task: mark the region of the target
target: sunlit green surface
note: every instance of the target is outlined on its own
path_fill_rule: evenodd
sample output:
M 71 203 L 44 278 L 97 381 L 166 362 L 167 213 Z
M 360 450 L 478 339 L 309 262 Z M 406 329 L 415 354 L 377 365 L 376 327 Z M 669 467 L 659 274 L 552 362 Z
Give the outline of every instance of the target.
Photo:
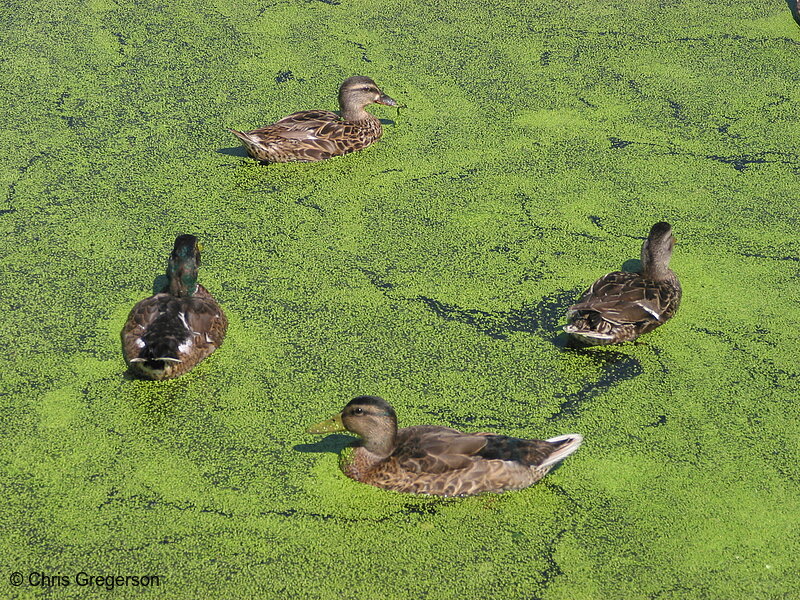
M 800 597 L 800 442 L 798 416 L 800 317 L 798 172 L 800 32 L 784 2 L 508 2 L 506 6 L 457 2 L 119 2 L 4 2 L 2 14 L 0 261 L 0 415 L 0 598 L 71 597 L 423 599 L 767 599 Z M 359 394 L 381 394 L 396 406 L 402 425 L 432 423 L 532 437 L 582 432 L 585 445 L 539 485 L 522 492 L 453 500 L 398 495 L 350 481 L 338 471 L 336 454 L 346 437 L 317 438 L 304 431 Z M 177 233 L 196 233 L 206 245 L 200 281 L 216 295 L 231 321 L 225 346 L 186 377 L 163 383 L 126 380 L 117 335 L 132 304 L 150 293 Z M 679 240 L 673 264 L 684 285 L 684 302 L 675 319 L 634 346 L 565 353 L 558 337 L 565 309 L 594 278 L 638 257 L 642 236 L 661 219 L 670 221 Z M 387 123 L 383 140 L 368 150 L 324 163 L 261 166 L 244 157 L 224 127 L 253 128 L 301 108 L 334 108 L 338 83 L 351 74 L 370 75 L 408 110 L 371 109 Z M 74 583 L 79 570 L 96 575 L 161 575 L 161 586 L 87 590 Z M 67 576 L 68 587 L 10 586 L 14 572 Z

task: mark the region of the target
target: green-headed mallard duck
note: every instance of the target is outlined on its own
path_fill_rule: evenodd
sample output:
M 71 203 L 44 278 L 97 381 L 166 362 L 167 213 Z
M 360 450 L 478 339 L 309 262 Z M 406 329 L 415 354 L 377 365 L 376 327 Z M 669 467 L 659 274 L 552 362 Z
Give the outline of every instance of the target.
M 524 488 L 538 481 L 557 463 L 575 451 L 583 441 L 580 434 L 561 435 L 545 441 L 521 439 L 488 433 L 465 433 L 441 426 L 416 426 L 398 429 L 395 411 L 384 399 L 372 396 L 361 396 L 350 401 L 341 413 L 310 428 L 308 432 L 321 434 L 347 430 L 363 438 L 341 453 L 341 469 L 348 477 L 367 484 L 401 492 L 420 493 L 444 496 L 464 496 L 487 492 L 500 492 Z
M 612 272 L 600 278 L 584 293 L 579 302 L 568 309 L 568 324 L 564 327 L 565 331 L 586 345 L 607 345 L 633 340 L 642 334 L 651 331 L 671 318 L 678 308 L 682 292 L 678 277 L 668 268 L 675 241 L 670 224 L 661 221 L 653 226 L 641 249 L 641 272 Z
M 370 77 L 356 76 L 344 80 L 339 91 L 339 102 L 342 116 L 330 111 L 312 110 L 294 113 L 268 126 L 247 132 L 229 130 L 239 138 L 252 158 L 267 162 L 318 161 L 362 149 L 378 140 L 383 133 L 380 120 L 365 110 L 366 106 L 375 103 L 390 106 L 398 106 L 397 102 L 383 93 Z
M 134 306 L 122 331 L 122 341 L 124 357 L 130 369 L 145 378 L 159 380 L 176 377 L 188 371 L 212 353 L 222 344 L 227 326 L 227 318 L 213 296 L 197 281 L 200 262 L 200 249 L 197 238 L 191 235 L 181 235 L 176 238 L 169 260 L 167 271 L 168 284 L 163 291 L 141 301 Z

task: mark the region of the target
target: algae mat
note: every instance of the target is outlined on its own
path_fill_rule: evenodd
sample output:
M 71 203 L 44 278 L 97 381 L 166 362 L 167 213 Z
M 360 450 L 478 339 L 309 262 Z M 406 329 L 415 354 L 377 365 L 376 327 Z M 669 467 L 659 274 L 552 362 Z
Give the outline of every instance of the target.
M 800 294 L 798 175 L 800 32 L 786 3 L 652 2 L 322 2 L 3 2 L 1 271 L 2 409 L 1 597 L 472 599 L 800 598 L 800 482 L 798 421 Z M 303 431 L 359 394 L 381 394 L 396 406 L 402 425 L 429 423 L 529 437 L 581 432 L 586 444 L 540 484 L 518 493 L 450 500 L 400 495 L 352 482 L 338 471 L 336 454 L 347 437 L 314 438 Z M 125 379 L 118 334 L 130 306 L 149 293 L 177 233 L 196 233 L 206 245 L 201 280 L 216 295 L 232 320 L 224 348 L 184 378 L 162 384 Z M 633 346 L 566 352 L 559 335 L 564 310 L 595 277 L 635 258 L 650 224 L 670 220 L 680 241 L 672 264 L 684 283 L 684 303 L 674 320 Z M 369 75 L 409 109 L 372 108 L 386 123 L 384 140 L 363 152 L 323 163 L 261 166 L 244 157 L 224 127 L 252 128 L 301 108 L 334 108 L 337 85 L 353 73 Z M 83 586 L 79 575 L 159 576 L 148 585 Z

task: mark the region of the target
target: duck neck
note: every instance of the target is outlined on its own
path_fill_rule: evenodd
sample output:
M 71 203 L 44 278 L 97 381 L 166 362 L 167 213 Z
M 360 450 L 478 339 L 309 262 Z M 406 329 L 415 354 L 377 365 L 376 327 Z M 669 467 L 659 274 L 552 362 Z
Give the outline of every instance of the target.
M 370 453 L 380 458 L 385 458 L 392 454 L 396 445 L 396 429 L 392 431 L 384 431 L 377 435 L 362 439 L 361 446 Z
M 168 289 L 170 294 L 177 297 L 191 297 L 196 293 L 198 286 L 197 282 L 198 276 L 198 269 L 197 264 L 192 261 L 185 261 L 176 263 L 170 262 L 167 272 L 169 283 Z
M 341 101 L 340 102 L 340 110 L 342 118 L 346 121 L 355 123 L 373 120 L 378 120 L 373 115 L 366 111 L 364 106 L 354 105 Z
M 671 250 L 661 246 L 657 246 L 653 244 L 648 240 L 643 245 L 641 253 L 642 274 L 645 278 L 656 281 L 664 280 L 672 276 L 672 272 L 669 268 L 671 254 Z
M 667 279 L 671 276 L 672 272 L 667 265 L 654 262 L 649 264 L 645 263 L 643 267 L 642 274 L 645 278 L 656 281 L 659 281 Z

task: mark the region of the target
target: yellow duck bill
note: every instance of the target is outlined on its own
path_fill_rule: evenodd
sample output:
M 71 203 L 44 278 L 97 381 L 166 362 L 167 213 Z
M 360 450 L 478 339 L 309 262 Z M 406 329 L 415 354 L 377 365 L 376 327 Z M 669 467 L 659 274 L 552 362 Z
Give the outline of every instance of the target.
M 317 434 L 323 434 L 347 431 L 342 420 L 342 414 L 340 413 L 331 418 L 311 426 L 307 430 L 308 433 Z

